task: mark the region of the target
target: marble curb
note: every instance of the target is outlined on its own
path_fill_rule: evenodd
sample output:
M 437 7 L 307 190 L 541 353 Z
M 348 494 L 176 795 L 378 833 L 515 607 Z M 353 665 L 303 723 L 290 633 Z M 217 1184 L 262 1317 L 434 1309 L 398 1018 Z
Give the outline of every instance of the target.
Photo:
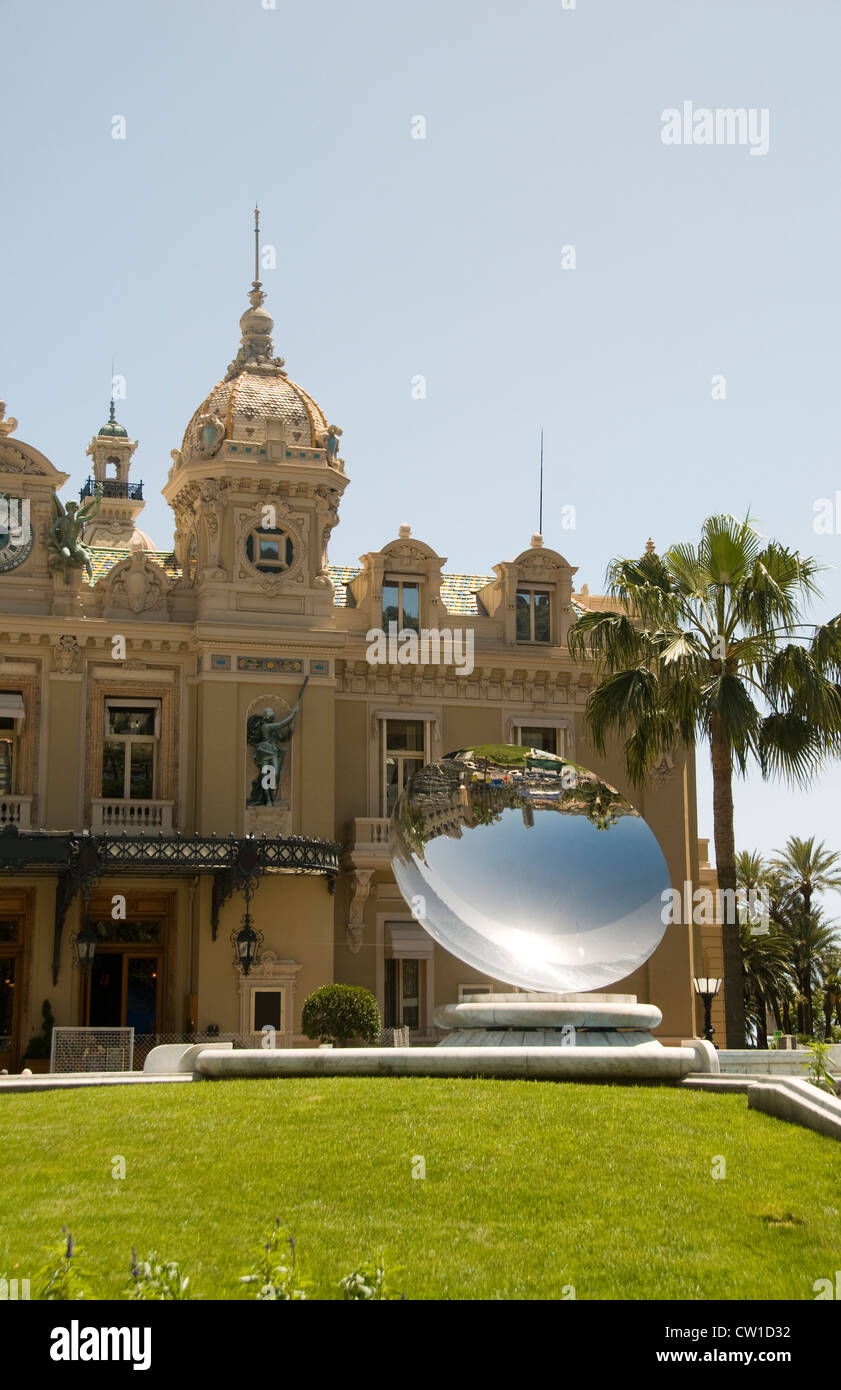
M 561 1028 L 565 1026 L 599 1029 L 609 1028 L 650 1030 L 659 1026 L 662 1021 L 662 1012 L 654 1005 L 561 1001 L 536 1001 L 497 1003 L 491 995 L 488 1000 L 440 1005 L 434 1012 L 434 1021 L 438 1027 L 446 1029 L 483 1027 L 488 1028 Z
M 191 1082 L 202 1079 L 193 1071 L 188 1072 L 150 1075 L 143 1072 L 82 1073 L 41 1074 L 29 1077 L 12 1076 L 0 1077 L 0 1096 L 7 1093 L 17 1094 L 30 1092 L 65 1090 L 81 1088 L 152 1084 L 157 1083 L 176 1083 Z
M 537 1077 L 570 1080 L 677 1080 L 698 1067 L 698 1053 L 692 1048 L 666 1048 L 655 1041 L 627 1050 L 610 1047 L 444 1047 L 334 1049 L 310 1049 L 201 1051 L 193 1061 L 199 1075 L 210 1078 L 331 1075 L 358 1076 L 450 1076 Z
M 825 1135 L 841 1140 L 841 1100 L 801 1079 L 751 1073 L 739 1075 L 724 1072 L 717 1075 L 689 1073 L 680 1083 L 682 1088 L 713 1092 L 746 1094 L 749 1108 L 814 1130 Z
M 789 1122 L 802 1125 L 834 1139 L 841 1140 L 841 1101 L 805 1082 L 775 1078 L 769 1081 L 758 1081 L 752 1084 L 748 1092 L 748 1107 Z

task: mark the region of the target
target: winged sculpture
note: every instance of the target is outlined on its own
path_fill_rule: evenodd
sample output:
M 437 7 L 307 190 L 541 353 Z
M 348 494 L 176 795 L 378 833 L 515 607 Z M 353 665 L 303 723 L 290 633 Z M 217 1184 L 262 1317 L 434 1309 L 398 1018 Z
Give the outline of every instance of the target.
M 69 584 L 72 570 L 82 568 L 86 570 L 89 582 L 93 583 L 93 574 L 90 549 L 83 542 L 85 524 L 96 514 L 99 509 L 104 490 L 101 483 L 96 486 L 93 497 L 82 505 L 71 501 L 64 506 L 54 493 L 52 500 L 52 520 L 47 533 L 47 546 L 50 568 L 63 571 L 65 582 Z

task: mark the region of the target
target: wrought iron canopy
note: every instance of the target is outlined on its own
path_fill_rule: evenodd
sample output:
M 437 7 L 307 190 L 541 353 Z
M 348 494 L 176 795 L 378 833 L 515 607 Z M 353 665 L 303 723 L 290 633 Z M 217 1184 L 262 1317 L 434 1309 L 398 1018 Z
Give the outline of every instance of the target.
M 145 872 L 159 876 L 191 876 L 206 872 L 214 875 L 211 921 L 212 935 L 216 939 L 220 909 L 237 889 L 252 891 L 265 873 L 324 875 L 330 892 L 334 892 L 341 848 L 336 842 L 301 836 L 274 838 L 163 835 L 130 837 L 126 835 L 26 832 L 8 826 L 0 835 L 0 872 L 57 875 L 52 982 L 58 983 L 62 933 L 67 911 L 78 893 L 88 902 L 97 883 L 106 875 Z
M 309 837 L 295 836 L 276 838 L 229 837 L 176 835 L 136 836 L 105 834 L 52 834 L 48 832 L 10 832 L 9 828 L 0 834 L 0 873 L 21 872 L 55 874 L 71 867 L 80 858 L 95 854 L 97 876 L 114 872 L 149 870 L 156 874 L 190 875 L 237 869 L 245 860 L 254 862 L 253 872 L 323 874 L 333 878 L 338 874 L 340 847 L 337 843 Z

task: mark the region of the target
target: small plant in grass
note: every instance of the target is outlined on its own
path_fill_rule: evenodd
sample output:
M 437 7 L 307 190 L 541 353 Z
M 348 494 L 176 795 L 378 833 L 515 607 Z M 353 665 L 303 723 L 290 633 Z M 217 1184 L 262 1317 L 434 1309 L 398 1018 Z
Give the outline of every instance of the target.
M 810 1083 L 834 1096 L 835 1092 L 835 1086 L 832 1076 L 828 1068 L 827 1057 L 829 1044 L 819 1040 L 811 1040 L 806 1044 L 812 1056 L 806 1064 L 809 1072 L 807 1079 Z
M 341 984 L 332 984 L 320 987 L 307 997 L 302 1009 L 302 1029 L 308 1037 L 324 1042 L 333 1042 L 339 1046 L 345 1046 L 352 1039 L 359 1039 L 366 1043 L 373 1043 L 378 1039 L 381 1029 L 381 1017 L 375 996 L 364 987 Z
M 386 1301 L 393 1297 L 386 1290 L 386 1272 L 381 1255 L 372 1268 L 361 1268 L 353 1271 L 340 1280 L 339 1286 L 344 1300 L 363 1301 Z
M 296 1274 L 296 1252 L 294 1239 L 291 1235 L 284 1239 L 280 1227 L 280 1219 L 276 1218 L 274 1227 L 270 1228 L 260 1248 L 260 1253 L 253 1272 L 240 1278 L 240 1283 L 257 1285 L 255 1297 L 258 1301 L 306 1301 L 305 1281 L 298 1281 Z
M 71 1234 L 63 1225 L 61 1239 L 48 1253 L 46 1262 L 36 1279 L 37 1299 L 43 1301 L 76 1301 L 83 1300 L 85 1296 L 80 1286 L 78 1266 L 74 1263 L 79 1253 Z
M 180 1301 L 189 1300 L 191 1296 L 187 1291 L 190 1281 L 188 1276 L 182 1276 L 179 1264 L 175 1260 L 164 1261 L 160 1260 L 157 1251 L 151 1251 L 143 1261 L 139 1261 L 133 1246 L 129 1286 L 129 1299 L 135 1301 Z

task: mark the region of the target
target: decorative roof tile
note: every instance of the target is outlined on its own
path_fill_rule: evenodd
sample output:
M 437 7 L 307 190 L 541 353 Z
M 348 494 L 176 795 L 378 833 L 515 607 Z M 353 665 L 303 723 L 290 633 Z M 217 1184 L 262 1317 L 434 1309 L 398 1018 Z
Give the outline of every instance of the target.
M 126 548 L 90 547 L 94 584 L 117 564 L 129 558 L 131 552 Z M 169 578 L 174 580 L 181 577 L 181 571 L 172 552 L 157 552 L 149 550 L 145 552 L 147 558 L 161 565 Z

